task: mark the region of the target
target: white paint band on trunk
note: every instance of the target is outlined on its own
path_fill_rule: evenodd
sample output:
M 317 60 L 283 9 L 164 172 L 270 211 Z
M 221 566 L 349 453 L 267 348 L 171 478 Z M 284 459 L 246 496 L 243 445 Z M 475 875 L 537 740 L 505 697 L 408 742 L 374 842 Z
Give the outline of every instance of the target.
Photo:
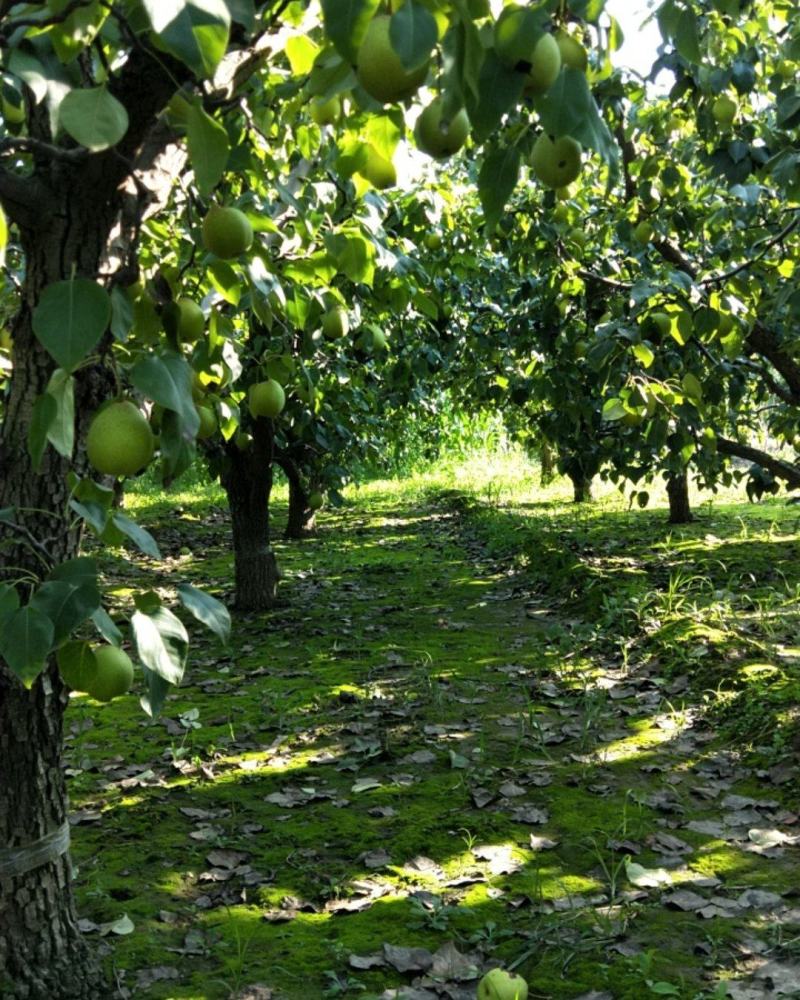
M 0 849 L 0 881 L 6 881 L 15 878 L 44 865 L 51 863 L 67 852 L 70 842 L 70 825 L 66 821 L 61 827 L 37 841 L 22 847 L 11 849 Z

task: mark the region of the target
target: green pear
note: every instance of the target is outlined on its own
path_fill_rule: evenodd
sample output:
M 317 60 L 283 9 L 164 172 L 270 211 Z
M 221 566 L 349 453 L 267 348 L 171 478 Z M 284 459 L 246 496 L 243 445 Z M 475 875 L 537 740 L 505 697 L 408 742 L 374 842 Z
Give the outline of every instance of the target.
M 183 297 L 177 300 L 176 304 L 179 310 L 177 329 L 178 335 L 181 341 L 191 344 L 195 343 L 202 338 L 205 330 L 205 318 L 201 307 L 191 299 Z
M 313 121 L 320 126 L 333 125 L 337 124 L 341 116 L 342 109 L 340 97 L 336 95 L 326 100 L 321 98 L 313 98 L 309 107 L 309 113 Z
M 377 101 L 384 104 L 400 101 L 412 95 L 419 88 L 426 78 L 428 70 L 428 62 L 409 71 L 405 68 L 391 43 L 390 34 L 391 17 L 380 13 L 371 20 L 357 54 L 357 78 L 364 90 Z
M 511 4 L 503 9 L 495 24 L 494 31 L 494 49 L 501 61 L 509 68 L 527 71 L 533 60 L 533 55 L 537 42 L 542 34 L 541 20 L 534 8 Z
M 285 393 L 281 384 L 272 378 L 249 387 L 248 402 L 251 415 L 255 418 L 260 417 L 275 418 L 283 411 L 285 404 Z
M 133 684 L 134 674 L 133 663 L 124 651 L 114 646 L 105 644 L 94 647 L 93 651 L 96 665 L 96 671 L 87 686 L 87 693 L 98 701 L 107 702 L 128 692 Z
M 470 130 L 469 120 L 464 109 L 460 109 L 449 121 L 443 120 L 444 101 L 439 96 L 424 109 L 417 120 L 414 131 L 417 146 L 423 152 L 437 159 L 446 159 L 460 150 L 466 141 Z
M 556 189 L 569 185 L 579 176 L 581 167 L 581 146 L 576 140 L 568 136 L 554 138 L 543 132 L 535 142 L 531 156 L 531 166 L 536 177 L 545 186 Z
M 252 244 L 254 236 L 252 227 L 246 215 L 238 209 L 228 207 L 212 206 L 204 219 L 202 230 L 204 247 L 216 256 L 225 260 L 235 258 L 246 252 Z
M 738 110 L 738 104 L 730 97 L 723 94 L 717 98 L 712 107 L 712 114 L 715 120 L 720 124 L 726 127 L 732 125 L 736 117 Z
M 584 72 L 588 66 L 588 56 L 585 48 L 576 38 L 565 31 L 559 30 L 555 36 L 561 57 L 562 65 Z
M 397 174 L 396 169 L 392 161 L 382 156 L 371 144 L 368 148 L 367 159 L 364 167 L 359 170 L 360 174 L 378 190 L 384 190 L 396 186 L 397 182 Z
M 328 310 L 324 316 L 322 327 L 324 336 L 328 339 L 335 340 L 340 338 L 346 335 L 349 329 L 349 318 L 345 309 L 341 306 L 335 306 Z
M 210 406 L 200 405 L 196 407 L 200 420 L 200 425 L 197 434 L 198 440 L 204 440 L 211 437 L 217 431 L 219 426 L 217 417 L 215 411 Z
M 487 973 L 479 982 L 477 993 L 477 1000 L 528 1000 L 528 985 L 524 978 L 514 973 L 510 973 L 500 968 L 496 968 Z
M 87 456 L 92 466 L 101 473 L 118 477 L 134 475 L 149 464 L 155 449 L 155 440 L 150 426 L 144 414 L 130 401 L 119 401 L 111 403 L 96 413 L 90 425 L 86 441 Z
M 532 96 L 537 96 L 546 92 L 556 80 L 560 73 L 562 57 L 557 41 L 551 34 L 543 34 L 535 46 L 531 62 L 531 67 L 526 80 L 525 92 Z

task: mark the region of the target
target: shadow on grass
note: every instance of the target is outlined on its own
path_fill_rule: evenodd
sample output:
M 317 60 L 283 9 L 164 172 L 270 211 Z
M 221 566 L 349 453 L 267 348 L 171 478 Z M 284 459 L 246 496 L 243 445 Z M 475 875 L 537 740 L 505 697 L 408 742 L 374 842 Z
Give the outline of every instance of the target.
M 587 608 L 546 573 L 558 551 L 551 524 L 539 529 L 522 514 L 497 510 L 450 513 L 417 506 L 396 511 L 388 499 L 368 512 L 330 513 L 318 539 L 284 547 L 290 608 L 239 620 L 229 653 L 203 640 L 187 686 L 167 702 L 168 725 L 143 723 L 129 703 L 85 707 L 95 725 L 72 740 L 74 805 L 102 812 L 102 819 L 74 831 L 79 893 L 88 916 L 99 922 L 129 912 L 138 931 L 115 944 L 115 960 L 135 984 L 137 971 L 175 967 L 176 977 L 142 987 L 139 996 L 221 998 L 257 980 L 291 998 L 318 996 L 348 976 L 347 955 L 373 953 L 385 943 L 436 948 L 449 939 L 489 960 L 520 961 L 535 996 L 569 998 L 596 988 L 623 1000 L 642 997 L 645 977 L 668 979 L 693 997 L 708 953 L 694 953 L 698 937 L 713 938 L 715 972 L 732 967 L 734 940 L 760 923 L 756 913 L 709 921 L 658 905 L 658 890 L 638 890 L 623 876 L 626 853 L 647 867 L 669 866 L 682 879 L 714 874 L 731 886 L 779 887 L 791 881 L 791 858 L 765 859 L 722 837 L 685 828 L 688 821 L 717 822 L 721 807 L 706 796 L 715 783 L 762 797 L 751 771 L 733 770 L 726 748 L 714 748 L 707 729 L 685 727 L 695 710 L 689 693 L 669 701 L 643 655 L 622 675 L 619 662 L 594 655 L 595 621 L 574 628 L 565 617 Z M 679 552 L 645 513 L 623 538 L 623 518 L 605 522 L 567 537 L 570 551 L 614 595 L 629 585 L 616 554 L 641 562 L 642 594 L 667 559 L 680 568 Z M 545 579 L 561 611 L 545 629 L 525 614 L 525 596 Z M 411 977 L 380 970 L 352 974 L 374 993 Z M 688 848 L 669 860 L 647 840 L 660 831 L 677 835 Z M 619 686 L 635 680 L 633 694 L 614 700 L 595 680 L 612 675 Z M 525 572 L 508 575 L 507 553 L 524 551 Z M 660 945 L 657 963 L 646 974 L 638 955 Z M 530 833 L 558 841 L 552 850 L 533 850 Z M 546 810 L 537 823 L 520 822 L 519 808 Z M 510 853 L 476 857 L 472 847 L 509 847 Z M 702 548 L 697 525 L 681 540 Z M 780 545 L 735 539 L 730 544 Z

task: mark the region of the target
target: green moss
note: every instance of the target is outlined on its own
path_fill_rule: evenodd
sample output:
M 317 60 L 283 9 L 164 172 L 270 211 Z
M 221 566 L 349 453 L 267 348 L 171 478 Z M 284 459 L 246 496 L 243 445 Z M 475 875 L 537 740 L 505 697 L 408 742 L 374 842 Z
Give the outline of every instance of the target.
M 669 981 L 693 997 L 705 972 L 693 949 L 699 934 L 714 932 L 721 952 L 747 930 L 747 917 L 699 926 L 696 917 L 660 906 L 658 893 L 628 902 L 623 860 L 633 842 L 647 868 L 663 864 L 647 838 L 665 828 L 695 848 L 686 860 L 693 871 L 723 879 L 722 893 L 753 885 L 780 891 L 793 887 L 790 859 L 767 859 L 685 828 L 691 819 L 714 819 L 719 808 L 694 796 L 695 769 L 715 753 L 748 740 L 769 764 L 792 739 L 800 659 L 790 640 L 797 621 L 788 594 L 800 582 L 797 525 L 778 504 L 716 506 L 702 523 L 670 531 L 660 510 L 627 512 L 611 497 L 579 513 L 555 487 L 541 495 L 528 468 L 492 463 L 461 476 L 366 484 L 339 510 L 322 513 L 320 535 L 299 545 L 277 541 L 284 607 L 237 620 L 230 649 L 223 649 L 196 628 L 187 684 L 169 698 L 164 712 L 171 725 L 145 720 L 131 696 L 103 706 L 75 697 L 67 715 L 73 808 L 99 811 L 101 819 L 73 830 L 81 913 L 100 924 L 128 913 L 137 927 L 131 936 L 108 939 L 129 988 L 138 970 L 174 964 L 180 978 L 151 985 L 151 998 L 221 998 L 259 981 L 287 1000 L 323 996 L 329 972 L 348 974 L 347 955 L 374 953 L 385 943 L 438 948 L 447 940 L 521 967 L 536 994 L 566 1000 L 594 988 L 626 1000 L 646 996 L 646 979 Z M 196 554 L 181 559 L 180 572 L 221 591 L 229 587 L 232 568 L 224 525 L 207 514 L 222 498 L 217 489 L 203 484 L 170 499 L 142 487 L 131 502 L 169 554 L 187 543 Z M 215 847 L 242 853 L 258 878 L 204 879 Z M 614 702 L 598 685 L 623 667 L 648 700 Z M 473 847 L 512 847 L 516 870 L 492 874 Z M 389 970 L 353 973 L 372 996 L 410 979 Z M 124 609 L 132 583 L 128 564 L 107 557 L 103 564 Z M 362 911 L 335 915 L 332 902 L 356 898 L 371 883 L 386 893 Z M 688 722 L 711 707 L 721 735 L 695 743 Z M 173 586 L 173 563 L 139 567 L 156 586 Z M 547 811 L 547 822 L 531 827 L 513 814 L 519 803 Z M 305 904 L 287 923 L 264 920 L 289 898 Z M 758 778 L 733 781 L 729 791 L 763 798 Z M 615 939 L 656 955 L 646 961 L 609 950 Z M 680 809 L 664 813 L 651 795 L 672 788 Z M 432 858 L 442 873 L 413 872 L 406 864 L 418 857 Z M 295 805 L 266 800 L 300 787 L 309 800 Z M 441 899 L 431 910 L 408 897 L 422 888 Z M 532 851 L 530 833 L 558 841 L 551 850 Z M 500 787 L 520 783 L 525 795 L 502 800 Z M 370 855 L 387 850 L 391 861 L 375 871 Z M 431 749 L 435 759 L 416 764 L 411 754 Z M 683 674 L 691 681 L 671 695 L 667 687 Z M 488 789 L 493 801 L 476 807 L 478 789 Z M 278 495 L 277 529 L 285 516 L 285 494 Z M 550 784 L 526 784 L 544 774 Z M 366 777 L 379 785 L 359 790 Z

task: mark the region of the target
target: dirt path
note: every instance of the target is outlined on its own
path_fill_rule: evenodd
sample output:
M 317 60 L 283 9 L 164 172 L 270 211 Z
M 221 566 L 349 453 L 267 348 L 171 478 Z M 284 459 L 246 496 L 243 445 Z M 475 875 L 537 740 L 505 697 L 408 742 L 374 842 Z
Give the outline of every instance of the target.
M 280 548 L 284 605 L 270 615 L 239 620 L 228 652 L 202 641 L 188 682 L 156 725 L 144 721 L 132 703 L 74 708 L 71 733 L 75 855 L 86 929 L 101 936 L 125 995 L 158 998 L 309 998 L 341 996 L 474 999 L 477 976 L 494 963 L 515 966 L 530 982 L 532 997 L 630 1000 L 651 996 L 711 996 L 718 975 L 735 976 L 734 999 L 793 995 L 800 987 L 797 816 L 781 802 L 782 773 L 754 774 L 717 742 L 686 694 L 685 678 L 659 678 L 657 667 L 604 662 L 588 649 L 583 624 L 541 602 L 525 577 L 491 561 L 457 508 L 383 496 L 364 508 L 326 516 L 318 538 Z M 169 556 L 157 570 L 167 578 L 187 543 L 201 556 L 191 569 L 204 582 L 229 580 L 229 562 L 214 518 L 195 523 L 166 519 L 152 528 Z

